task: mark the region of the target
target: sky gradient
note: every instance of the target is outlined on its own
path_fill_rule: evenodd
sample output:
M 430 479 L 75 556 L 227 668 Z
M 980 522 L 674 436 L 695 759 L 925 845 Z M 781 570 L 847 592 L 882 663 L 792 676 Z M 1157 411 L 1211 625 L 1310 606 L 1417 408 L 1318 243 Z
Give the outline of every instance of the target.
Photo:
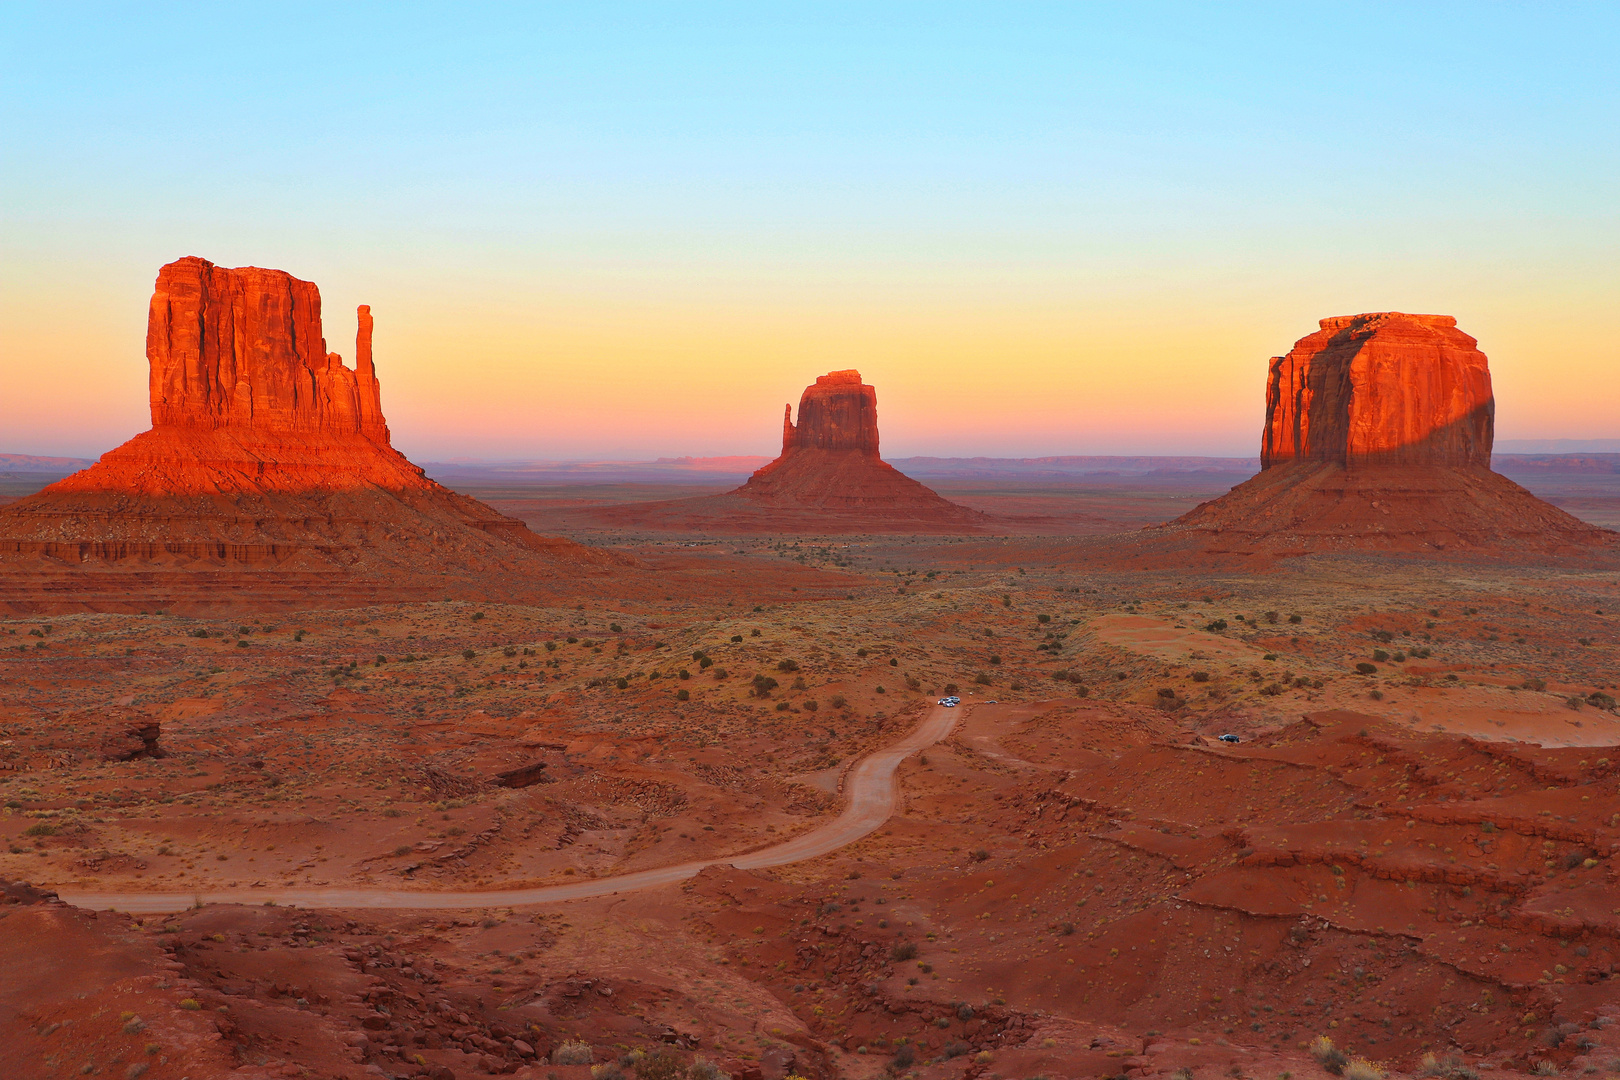
M 886 455 L 1256 454 L 1267 362 L 1328 316 L 1386 309 L 1454 314 L 1492 360 L 1501 438 L 1620 437 L 1620 8 L 1612 4 L 695 4 L 418 7 L 8 4 L 0 34 L 0 451 L 95 456 L 148 426 L 144 323 L 157 267 L 182 255 L 283 269 L 321 286 L 329 347 L 353 361 L 354 305 L 372 304 L 383 402 L 397 446 L 414 458 L 590 459 L 775 452 L 783 404 L 824 371 L 856 366 L 877 389 Z

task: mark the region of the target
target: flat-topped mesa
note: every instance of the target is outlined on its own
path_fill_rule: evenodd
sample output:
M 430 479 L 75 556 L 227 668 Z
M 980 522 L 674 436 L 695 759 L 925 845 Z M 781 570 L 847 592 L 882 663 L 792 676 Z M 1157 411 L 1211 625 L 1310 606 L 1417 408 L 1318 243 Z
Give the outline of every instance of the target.
M 1576 553 L 1613 545 L 1615 535 L 1576 519 L 1490 469 L 1495 409 L 1487 359 L 1450 316 L 1385 312 L 1322 319 L 1318 331 L 1299 340 L 1287 355 L 1270 360 L 1261 472 L 1225 494 L 1160 527 L 1157 538 L 1144 540 L 1142 552 L 1287 555 L 1356 550 Z
M 320 294 L 316 285 L 281 271 L 255 267 L 223 268 L 197 257 L 186 257 L 160 268 L 150 305 L 147 339 L 153 428 L 251 429 L 268 432 L 318 432 L 336 435 L 360 435 L 384 445 L 390 443 L 371 355 L 372 321 L 368 306 L 358 308 L 357 368 L 349 369 L 337 353 L 328 353 L 322 331 Z
M 1286 356 L 1272 358 L 1268 380 L 1266 422 L 1261 451 L 1263 470 L 1298 459 L 1343 465 L 1490 465 L 1494 428 L 1494 402 L 1487 360 L 1472 337 L 1457 329 L 1454 317 L 1384 312 L 1321 319 L 1320 330 L 1299 340 Z
M 863 383 L 857 370 L 840 370 L 818 377 L 815 383 L 804 391 L 799 404 L 797 425 L 793 423 L 790 405 L 784 418 L 783 455 L 799 449 L 856 450 L 874 458 L 879 457 L 879 438 L 875 387 Z

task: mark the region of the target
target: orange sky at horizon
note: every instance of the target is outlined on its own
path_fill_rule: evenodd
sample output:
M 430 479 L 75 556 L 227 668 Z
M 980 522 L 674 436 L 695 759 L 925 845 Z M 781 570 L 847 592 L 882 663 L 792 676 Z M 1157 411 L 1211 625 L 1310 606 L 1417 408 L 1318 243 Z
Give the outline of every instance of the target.
M 878 391 L 884 451 L 887 456 L 1034 456 L 1113 453 L 1248 456 L 1257 454 L 1267 360 L 1315 329 L 1318 317 L 1390 309 L 1454 314 L 1490 358 L 1498 403 L 1499 438 L 1602 438 L 1620 434 L 1608 403 L 1620 399 L 1620 364 L 1599 320 L 1556 316 L 1560 302 L 1535 296 L 1498 296 L 1471 311 L 1457 303 L 1306 310 L 1308 296 L 1244 298 L 1228 287 L 1209 305 L 1159 308 L 1151 291 L 1119 291 L 1089 303 L 1037 296 L 957 297 L 946 287 L 901 304 L 860 303 L 848 292 L 799 300 L 733 294 L 727 299 L 668 289 L 656 300 L 581 295 L 532 298 L 517 288 L 430 289 L 415 281 L 386 280 L 368 291 L 347 281 L 322 290 L 327 346 L 353 363 L 354 303 L 370 302 L 377 320 L 376 356 L 394 444 L 416 459 L 584 460 L 775 453 L 782 406 L 825 371 L 855 366 Z M 140 298 L 90 288 L 66 305 L 49 289 L 5 295 L 6 353 L 36 360 L 9 366 L 0 451 L 95 456 L 148 427 L 144 325 L 149 284 Z

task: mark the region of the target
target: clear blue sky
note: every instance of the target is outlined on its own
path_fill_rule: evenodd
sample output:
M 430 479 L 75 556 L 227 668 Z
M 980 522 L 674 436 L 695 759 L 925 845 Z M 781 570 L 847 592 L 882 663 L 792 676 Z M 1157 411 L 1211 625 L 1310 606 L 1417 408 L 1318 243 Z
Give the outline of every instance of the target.
M 0 15 L 0 368 L 0 451 L 98 453 L 145 426 L 144 305 L 158 265 L 183 255 L 283 268 L 322 285 L 332 348 L 345 352 L 355 302 L 377 308 L 379 361 L 395 442 L 416 455 L 575 457 L 768 451 L 782 402 L 827 368 L 857 365 L 879 386 L 890 453 L 1255 452 L 1263 363 L 1328 315 L 1388 308 L 1455 313 L 1494 361 L 1504 437 L 1619 436 L 1620 362 L 1612 333 L 1620 295 L 1620 4 L 604 4 L 533 6 L 7 5 Z

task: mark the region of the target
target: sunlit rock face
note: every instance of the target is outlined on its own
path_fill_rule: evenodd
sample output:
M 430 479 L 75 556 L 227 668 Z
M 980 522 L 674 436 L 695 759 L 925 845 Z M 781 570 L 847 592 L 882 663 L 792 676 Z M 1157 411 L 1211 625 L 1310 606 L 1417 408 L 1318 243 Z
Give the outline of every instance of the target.
M 1383 312 L 1322 319 L 1318 331 L 1299 340 L 1287 355 L 1272 359 L 1268 381 L 1266 422 L 1261 451 L 1263 468 L 1301 459 L 1347 465 L 1489 465 L 1494 431 L 1494 401 L 1487 359 L 1473 338 L 1457 329 L 1454 317 Z

